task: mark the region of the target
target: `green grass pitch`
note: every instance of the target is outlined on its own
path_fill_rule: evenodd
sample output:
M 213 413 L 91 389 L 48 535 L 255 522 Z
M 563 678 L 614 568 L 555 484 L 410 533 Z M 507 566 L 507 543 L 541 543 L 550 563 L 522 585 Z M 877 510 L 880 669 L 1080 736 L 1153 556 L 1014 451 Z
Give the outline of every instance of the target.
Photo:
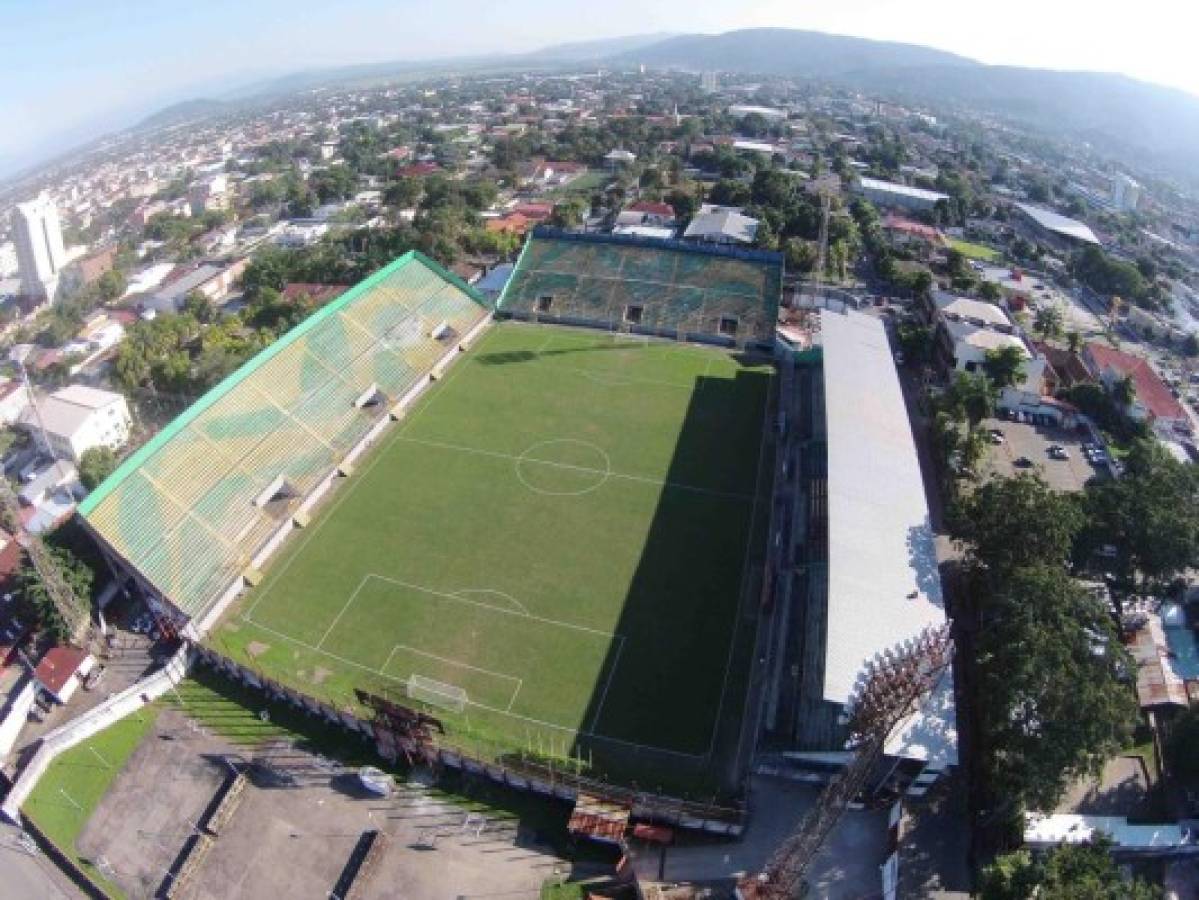
M 406 700 L 406 683 L 413 673 L 464 690 L 469 701 L 462 714 L 436 709 L 453 737 L 479 754 L 526 751 L 593 760 L 608 751 L 673 753 L 681 760 L 710 758 L 721 717 L 738 716 L 744 699 L 745 653 L 735 654 L 739 607 L 753 578 L 747 560 L 761 551 L 769 485 L 762 450 L 773 368 L 723 351 L 586 331 L 511 323 L 494 326 L 384 437 L 305 529 L 294 534 L 259 585 L 230 612 L 210 637 L 210 644 L 301 690 L 346 705 L 358 687 Z

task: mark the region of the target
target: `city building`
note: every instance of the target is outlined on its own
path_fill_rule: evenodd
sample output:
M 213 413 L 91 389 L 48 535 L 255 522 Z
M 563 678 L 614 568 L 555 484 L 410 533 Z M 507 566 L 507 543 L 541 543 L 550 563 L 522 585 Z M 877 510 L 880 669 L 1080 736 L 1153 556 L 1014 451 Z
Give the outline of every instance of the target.
M 898 208 L 910 211 L 931 211 L 939 201 L 950 199 L 947 194 L 915 187 L 899 183 L 885 181 L 868 177 L 861 177 L 851 187 L 852 192 L 862 196 L 878 206 L 886 208 Z
M 719 90 L 719 74 L 714 71 L 705 71 L 700 74 L 700 88 L 703 93 L 714 93 Z
M 755 105 L 743 104 L 734 104 L 727 107 L 727 113 L 734 118 L 743 118 L 752 114 L 758 115 L 770 121 L 784 121 L 789 117 L 787 110 Z
M 47 301 L 52 300 L 56 294 L 62 267 L 66 264 L 66 256 L 57 209 L 50 197 L 45 192 L 33 200 L 16 206 L 13 215 L 12 225 L 21 282 L 22 296 Z
M 87 450 L 97 447 L 119 448 L 128 440 L 131 426 L 131 418 L 125 398 L 120 394 L 80 385 L 72 385 L 55 392 L 22 415 L 22 424 L 37 437 L 44 433 L 48 451 L 58 458 L 78 462 Z
M 1139 205 L 1143 188 L 1139 183 L 1124 173 L 1118 173 L 1112 180 L 1110 200 L 1112 205 L 1119 211 L 1135 211 Z
M 1073 250 L 1084 244 L 1101 245 L 1101 241 L 1086 224 L 1050 210 L 1028 204 L 1018 203 L 1012 206 L 1020 215 L 1025 226 L 1031 230 L 1033 236 L 1063 250 Z

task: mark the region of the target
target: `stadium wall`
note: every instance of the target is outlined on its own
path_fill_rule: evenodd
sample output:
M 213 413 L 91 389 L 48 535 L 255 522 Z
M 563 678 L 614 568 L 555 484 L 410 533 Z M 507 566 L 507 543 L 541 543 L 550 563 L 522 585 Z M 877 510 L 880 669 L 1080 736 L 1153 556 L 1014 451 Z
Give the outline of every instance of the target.
M 488 778 L 509 788 L 573 803 L 582 794 L 629 806 L 633 818 L 719 835 L 735 837 L 743 834 L 748 812 L 746 805 L 726 806 L 643 792 L 610 784 L 566 771 L 540 770 L 533 767 L 481 761 L 455 748 L 439 745 L 431 762 Z M 341 710 L 270 678 L 208 647 L 195 646 L 197 662 L 213 667 L 228 677 L 311 715 L 372 740 L 380 757 L 394 764 L 398 757 L 394 743 L 380 738 L 373 723 L 345 710 Z

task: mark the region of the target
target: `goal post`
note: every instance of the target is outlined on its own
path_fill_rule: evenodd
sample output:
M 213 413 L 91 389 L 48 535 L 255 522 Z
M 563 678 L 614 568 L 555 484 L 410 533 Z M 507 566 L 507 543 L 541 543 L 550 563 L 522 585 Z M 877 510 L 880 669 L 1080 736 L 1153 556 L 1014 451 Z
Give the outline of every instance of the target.
M 464 711 L 468 703 L 468 696 L 466 690 L 459 686 L 435 680 L 416 674 L 411 674 L 406 683 L 407 697 L 441 709 L 459 713 Z

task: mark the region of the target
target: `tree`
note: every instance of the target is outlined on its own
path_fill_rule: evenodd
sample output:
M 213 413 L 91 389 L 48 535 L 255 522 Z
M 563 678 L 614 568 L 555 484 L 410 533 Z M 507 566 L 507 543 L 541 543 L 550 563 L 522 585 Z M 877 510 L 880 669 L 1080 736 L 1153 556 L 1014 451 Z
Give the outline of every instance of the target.
M 980 873 L 978 897 L 982 900 L 1028 900 L 1035 897 L 1039 900 L 1155 900 L 1162 895 L 1157 888 L 1139 879 L 1126 880 L 1111 856 L 1110 841 L 1101 840 L 1087 844 L 1063 845 L 1050 851 L 1043 856 L 1035 857 L 1025 849 L 999 856 Z
M 750 188 L 741 182 L 726 179 L 722 179 L 715 184 L 710 192 L 709 201 L 715 204 L 729 206 L 744 206 L 751 201 Z
M 110 302 L 122 296 L 127 288 L 127 280 L 120 270 L 114 268 L 103 273 L 96 282 L 97 295 L 105 302 Z
M 974 373 L 958 373 L 947 390 L 945 399 L 948 409 L 956 418 L 966 421 L 973 432 L 983 420 L 993 414 L 995 401 L 994 389 L 985 377 Z
M 912 275 L 910 283 L 910 288 L 912 292 L 916 297 L 921 298 L 927 297 L 931 292 L 933 285 L 933 280 L 932 273 L 926 269 L 920 269 Z
M 89 491 L 93 490 L 113 472 L 117 466 L 118 462 L 117 456 L 111 448 L 104 446 L 90 448 L 83 453 L 80 460 L 79 473 L 81 482 Z
M 1033 330 L 1045 339 L 1056 339 L 1062 334 L 1064 321 L 1061 309 L 1055 305 L 1043 305 L 1038 308 L 1034 317 Z
M 586 201 L 577 197 L 573 197 L 555 204 L 548 223 L 554 227 L 566 229 L 579 227 L 583 223 L 583 218 L 586 213 Z
M 18 600 L 24 613 L 40 628 L 47 632 L 55 643 L 67 643 L 73 638 L 75 623 L 64 620 L 32 562 L 26 556 L 17 574 Z M 68 550 L 47 544 L 46 549 L 74 594 L 83 603 L 90 603 L 94 578 L 93 570 Z
M 1075 354 L 1079 353 L 1082 347 L 1083 341 L 1081 333 L 1076 330 L 1070 330 L 1066 335 L 1067 346 L 1070 352 Z
M 986 351 L 982 366 L 984 371 L 996 390 L 1000 391 L 1008 387 L 1014 386 L 1023 376 L 1024 366 L 1026 355 L 1021 349 L 1012 346 Z
M 1122 408 L 1126 409 L 1132 406 L 1136 399 L 1136 385 L 1131 376 L 1125 375 L 1114 382 L 1111 386 L 1111 393 L 1114 400 Z
M 898 329 L 898 340 L 906 361 L 913 365 L 923 365 L 930 362 L 934 340 L 934 331 L 930 326 L 918 325 L 910 323 L 902 323 Z
M 1069 782 L 1085 774 L 1093 774 L 1130 739 L 1138 708 L 1132 690 L 1123 680 L 1136 667 L 1116 636 L 1111 616 L 1104 604 L 1070 577 L 1059 561 L 1015 570 L 978 581 L 974 589 L 981 612 L 975 647 L 975 696 L 979 725 L 977 734 L 984 779 L 990 790 L 990 815 L 1021 808 L 1054 809 Z M 1009 542 L 1035 543 L 1026 519 L 1020 537 L 1009 535 Z
M 212 305 L 207 296 L 197 289 L 193 289 L 186 294 L 179 313 L 194 317 L 198 322 L 207 323 L 211 320 L 213 312 Z
M 1165 580 L 1199 563 L 1199 470 L 1172 457 L 1153 439 L 1144 439 L 1134 443 L 1125 461 L 1125 475 L 1120 479 L 1104 482 L 1087 490 L 1085 497 L 1087 528 L 1080 534 L 1075 557 L 1084 561 L 1100 546 L 1116 547 L 1116 557 L 1108 562 L 1109 569 L 1130 589 L 1138 576 L 1146 580 Z
M 997 302 L 1002 296 L 1002 292 L 999 286 L 993 282 L 987 281 L 983 281 L 979 287 L 978 294 L 980 298 L 992 302 Z
M 1073 496 L 1053 491 L 1043 479 L 1035 475 L 1022 474 L 1007 478 L 995 478 L 984 483 L 951 506 L 948 523 L 951 538 L 964 549 L 970 561 L 983 567 L 991 577 L 999 578 L 1019 568 L 1042 565 L 1062 567 L 1069 559 L 1075 540 L 1086 523 L 1079 505 Z
M 1166 745 L 1166 759 L 1169 769 L 1174 776 L 1189 781 L 1199 780 L 1199 707 L 1191 707 L 1178 715 L 1170 725 L 1169 735 Z
M 1193 358 L 1199 355 L 1199 336 L 1194 331 L 1187 334 L 1180 348 L 1184 356 L 1188 358 Z

